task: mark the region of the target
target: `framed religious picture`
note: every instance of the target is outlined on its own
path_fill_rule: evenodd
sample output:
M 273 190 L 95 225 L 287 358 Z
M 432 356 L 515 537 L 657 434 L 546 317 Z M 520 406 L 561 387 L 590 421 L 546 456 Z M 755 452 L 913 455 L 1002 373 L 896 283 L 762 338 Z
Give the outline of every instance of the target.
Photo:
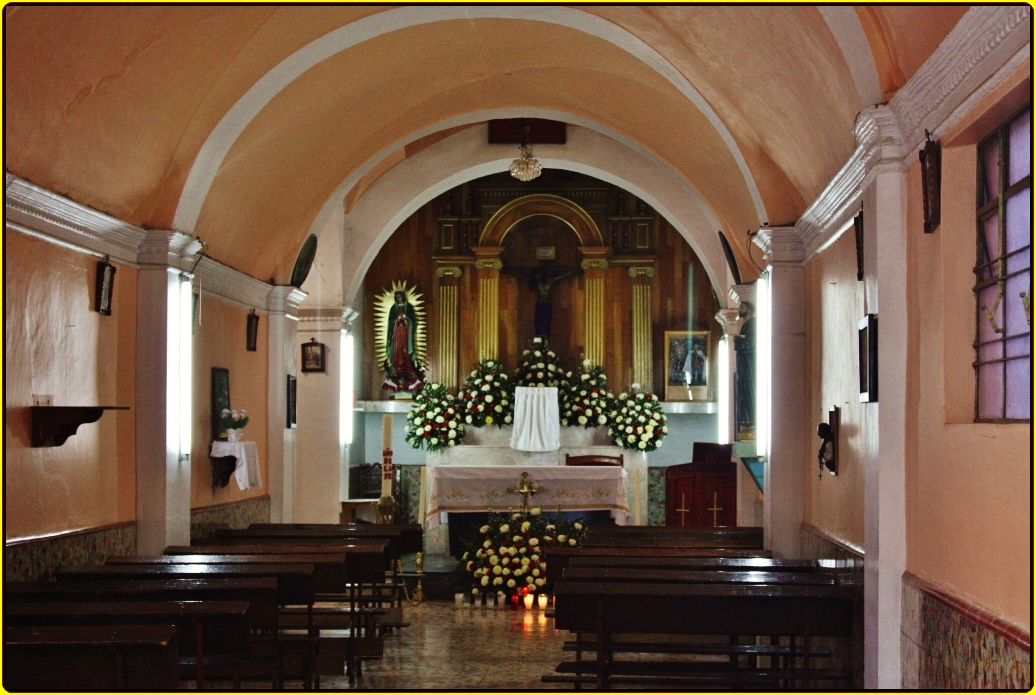
M 286 428 L 293 429 L 297 427 L 297 378 L 293 375 L 288 374 L 287 377 L 287 396 L 286 400 L 287 406 Z
M 858 324 L 858 347 L 860 402 L 878 402 L 878 323 L 876 314 L 867 314 Z
M 213 440 L 226 441 L 227 433 L 221 423 L 221 414 L 224 409 L 230 410 L 229 370 L 225 368 L 213 367 L 211 371 L 211 428 Z
M 303 344 L 301 348 L 302 352 L 301 372 L 326 372 L 326 367 L 325 359 L 326 353 L 325 345 L 316 341 L 316 338 L 311 338 L 311 342 Z
M 711 354 L 710 331 L 666 331 L 664 335 L 665 349 L 664 353 L 665 375 L 665 401 L 711 401 Z
M 259 317 L 253 309 L 247 317 L 246 332 L 246 350 L 253 352 L 257 351 L 257 338 L 259 323 Z
M 114 282 L 114 278 L 116 271 L 116 267 L 108 262 L 107 256 L 97 265 L 95 300 L 95 310 L 103 315 L 110 316 L 112 312 L 112 302 Z

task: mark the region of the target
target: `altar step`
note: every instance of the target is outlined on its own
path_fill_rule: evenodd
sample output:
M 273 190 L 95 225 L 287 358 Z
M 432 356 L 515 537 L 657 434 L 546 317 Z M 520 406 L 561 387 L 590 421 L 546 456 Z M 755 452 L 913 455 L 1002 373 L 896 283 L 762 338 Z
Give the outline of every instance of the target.
M 411 598 L 419 576 L 421 578 L 423 594 L 426 600 L 446 600 L 453 601 L 456 591 L 470 591 L 470 578 L 460 562 L 450 556 L 426 553 L 423 557 L 423 572 L 420 576 L 416 574 L 415 554 L 405 554 L 401 556 L 403 581 Z

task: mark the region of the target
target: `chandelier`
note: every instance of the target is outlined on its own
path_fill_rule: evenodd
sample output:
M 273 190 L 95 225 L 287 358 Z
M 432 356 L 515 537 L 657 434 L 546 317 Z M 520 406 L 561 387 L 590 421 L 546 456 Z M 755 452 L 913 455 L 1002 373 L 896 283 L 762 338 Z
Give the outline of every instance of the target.
M 523 182 L 528 182 L 538 177 L 542 172 L 542 166 L 537 159 L 534 158 L 527 144 L 527 139 L 529 131 L 529 127 L 525 127 L 525 136 L 520 146 L 520 156 L 511 163 L 509 170 L 513 177 Z

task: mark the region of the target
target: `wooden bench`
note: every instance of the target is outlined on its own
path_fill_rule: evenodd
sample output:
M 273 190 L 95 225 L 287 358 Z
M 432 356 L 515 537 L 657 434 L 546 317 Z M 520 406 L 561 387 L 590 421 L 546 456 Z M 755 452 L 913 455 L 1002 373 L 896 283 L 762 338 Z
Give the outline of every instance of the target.
M 764 570 L 783 572 L 816 572 L 820 569 L 817 561 L 809 560 L 758 558 L 653 557 L 655 556 L 615 557 L 584 556 L 569 558 L 568 567 L 652 568 L 657 569 L 688 570 L 731 570 L 735 571 Z
M 728 527 L 654 526 L 622 526 L 611 524 L 588 525 L 585 532 L 586 539 L 610 538 L 669 539 L 705 539 L 712 540 L 721 539 L 743 543 L 749 542 L 760 548 L 763 544 L 763 529 L 759 527 Z
M 547 566 L 547 584 L 553 584 L 560 580 L 563 569 L 568 566 L 570 559 L 577 557 L 609 557 L 628 558 L 643 557 L 676 558 L 770 558 L 772 552 L 765 550 L 670 547 L 652 547 L 648 546 L 623 548 L 611 547 L 560 546 L 552 547 L 548 546 L 543 550 Z
M 734 680 L 744 686 L 799 682 L 848 677 L 846 673 L 811 669 L 810 658 L 816 654 L 810 640 L 817 636 L 849 636 L 852 626 L 852 594 L 848 587 L 780 584 L 712 584 L 593 582 L 564 581 L 555 586 L 555 627 L 579 633 L 595 633 L 595 661 L 562 663 L 557 676 L 544 676 L 544 682 L 592 683 L 599 689 L 608 689 L 612 683 L 651 685 L 658 687 L 701 687 L 703 683 L 724 683 Z M 785 669 L 743 669 L 744 674 L 729 665 L 615 662 L 613 635 L 618 634 L 680 635 L 778 635 L 792 637 Z M 796 649 L 795 637 L 803 639 L 802 649 Z M 802 670 L 796 670 L 796 660 L 802 658 Z
M 171 691 L 179 688 L 177 655 L 176 628 L 171 625 L 138 625 L 132 626 L 82 627 L 4 627 L 3 684 L 7 691 Z
M 414 553 L 423 551 L 423 526 L 419 524 L 402 523 L 396 524 L 381 524 L 359 523 L 353 523 L 327 524 L 305 523 L 278 524 L 256 523 L 249 525 L 249 529 L 262 530 L 272 528 L 283 528 L 299 530 L 330 530 L 361 531 L 368 529 L 399 531 L 400 553 Z
M 306 528 L 295 529 L 279 525 L 272 525 L 268 528 L 230 529 L 217 529 L 210 540 L 214 540 L 216 544 L 234 543 L 239 544 L 263 544 L 270 540 L 280 539 L 292 543 L 303 542 L 309 544 L 315 540 L 334 541 L 366 539 L 382 540 L 388 543 L 388 553 L 392 566 L 400 559 L 402 530 L 376 525 L 366 525 L 354 527 Z
M 837 583 L 834 575 L 823 573 L 801 573 L 787 572 L 711 570 L 699 571 L 632 568 L 584 568 L 568 567 L 563 572 L 563 581 L 672 583 L 695 584 L 773 584 L 807 586 L 833 586 Z
M 5 625 L 11 627 L 104 626 L 133 625 L 173 625 L 176 629 L 181 666 L 194 666 L 194 676 L 199 690 L 204 687 L 207 658 L 217 655 L 246 655 L 250 652 L 248 603 L 243 601 L 171 601 L 167 602 L 110 602 L 18 603 L 6 606 L 4 612 Z M 235 677 L 235 686 L 240 680 Z

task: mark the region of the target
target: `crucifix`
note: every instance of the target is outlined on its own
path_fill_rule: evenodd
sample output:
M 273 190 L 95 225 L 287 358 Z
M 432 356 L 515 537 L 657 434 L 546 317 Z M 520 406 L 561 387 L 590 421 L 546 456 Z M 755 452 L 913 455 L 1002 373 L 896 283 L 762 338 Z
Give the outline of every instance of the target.
M 681 492 L 681 506 L 675 510 L 680 513 L 681 517 L 680 524 L 681 527 L 685 526 L 685 514 L 690 511 L 686 506 L 685 498 L 685 494 Z
M 718 506 L 718 493 L 714 491 L 714 499 L 713 506 L 706 510 L 713 512 L 713 526 L 716 527 L 717 525 L 717 516 L 719 511 L 723 511 L 723 508 Z
M 543 488 L 537 485 L 534 480 L 530 480 L 528 472 L 522 472 L 521 477 L 516 483 L 516 487 L 508 488 L 506 491 L 511 494 L 516 494 L 522 496 L 521 512 L 524 514 L 528 512 L 528 506 L 529 498 L 539 492 L 543 491 Z

